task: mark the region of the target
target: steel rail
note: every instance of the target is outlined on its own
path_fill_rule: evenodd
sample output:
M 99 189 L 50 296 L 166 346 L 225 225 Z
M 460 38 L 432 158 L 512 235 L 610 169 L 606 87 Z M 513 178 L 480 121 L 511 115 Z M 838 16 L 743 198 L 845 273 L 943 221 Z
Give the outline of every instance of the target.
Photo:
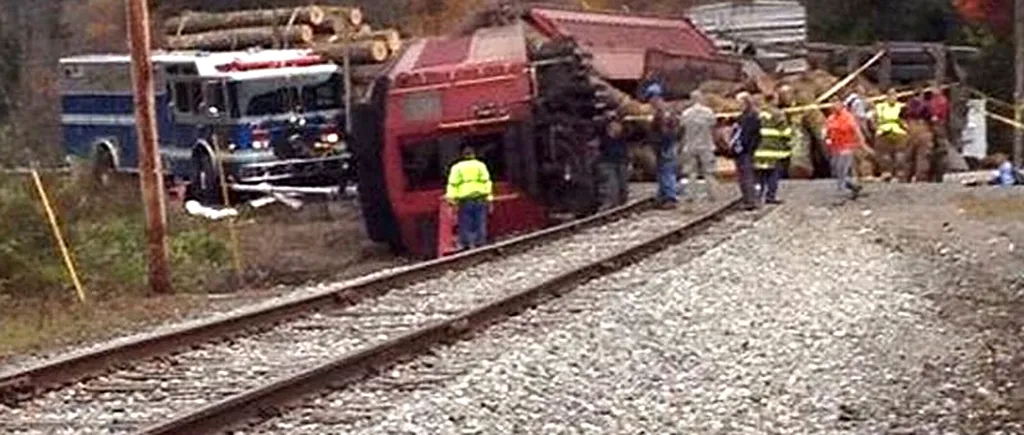
M 458 315 L 412 331 L 374 346 L 355 351 L 313 368 L 272 382 L 142 429 L 137 433 L 145 435 L 194 434 L 216 433 L 235 428 L 255 418 L 277 415 L 278 408 L 328 388 L 337 388 L 374 374 L 401 361 L 408 360 L 439 345 L 451 342 L 491 325 L 547 300 L 569 292 L 587 281 L 620 270 L 669 246 L 680 242 L 700 232 L 732 211 L 738 210 L 741 200 L 735 198 L 689 220 L 684 224 L 579 268 L 562 274 L 530 288 L 467 310 Z
M 394 289 L 437 276 L 449 270 L 464 268 L 523 251 L 542 243 L 652 208 L 654 199 L 650 197 L 590 216 L 496 243 L 482 248 L 424 262 L 377 277 L 360 279 L 342 287 L 293 298 L 270 306 L 257 307 L 229 315 L 205 319 L 167 331 L 150 334 L 91 350 L 62 356 L 22 369 L 0 374 L 0 402 L 15 403 L 44 391 L 100 374 L 112 368 L 166 354 L 201 343 L 254 329 L 265 328 L 294 317 L 326 307 L 339 308 L 355 305 L 366 299 L 381 296 Z

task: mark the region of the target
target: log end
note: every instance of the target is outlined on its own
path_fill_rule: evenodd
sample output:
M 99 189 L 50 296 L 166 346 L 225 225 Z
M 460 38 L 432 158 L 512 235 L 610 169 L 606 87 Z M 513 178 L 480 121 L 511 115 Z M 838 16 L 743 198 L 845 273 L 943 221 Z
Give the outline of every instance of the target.
M 313 26 L 319 26 L 323 24 L 326 20 L 326 14 L 324 10 L 319 7 L 313 5 L 305 7 L 309 20 L 309 24 Z
M 371 46 L 371 55 L 372 59 L 376 62 L 383 62 L 387 60 L 390 55 L 390 51 L 385 43 L 381 41 L 373 41 L 373 43 Z
M 359 27 L 359 26 L 363 25 L 364 19 L 364 15 L 360 8 L 352 8 L 349 14 L 349 20 L 353 26 Z

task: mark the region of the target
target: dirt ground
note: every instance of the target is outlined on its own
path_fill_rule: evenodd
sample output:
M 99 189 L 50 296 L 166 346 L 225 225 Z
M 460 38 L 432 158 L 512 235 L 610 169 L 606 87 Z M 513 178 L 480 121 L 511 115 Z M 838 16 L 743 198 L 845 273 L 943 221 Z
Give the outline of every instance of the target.
M 386 268 L 406 264 L 409 260 L 395 256 L 384 246 L 372 243 L 365 235 L 362 218 L 356 205 L 349 202 L 309 203 L 300 210 L 291 210 L 277 203 L 256 212 L 252 218 L 240 221 L 238 226 L 240 245 L 246 269 L 245 288 L 300 284 L 312 281 L 344 279 L 362 275 Z
M 287 293 L 302 285 L 346 280 L 389 268 L 410 263 L 408 259 L 394 255 L 387 248 L 370 242 L 365 235 L 358 207 L 350 202 L 308 203 L 296 211 L 277 203 L 257 210 L 244 210 L 237 224 L 240 257 L 244 270 L 239 282 L 230 263 L 211 280 L 211 289 L 176 289 L 176 295 L 156 297 L 137 294 L 83 304 L 70 304 L 66 301 L 56 300 L 29 307 L 13 306 L 0 314 L 0 366 L 60 350 L 72 346 L 79 346 L 134 332 L 144 331 L 163 324 L 225 311 Z M 167 207 L 182 207 L 173 201 Z

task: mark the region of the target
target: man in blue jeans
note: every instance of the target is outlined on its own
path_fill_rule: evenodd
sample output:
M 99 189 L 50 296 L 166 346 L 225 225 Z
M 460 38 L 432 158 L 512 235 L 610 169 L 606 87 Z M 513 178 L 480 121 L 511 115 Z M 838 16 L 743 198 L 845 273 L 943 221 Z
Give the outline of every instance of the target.
M 736 96 L 743 106 L 743 111 L 738 120 L 731 145 L 735 157 L 737 174 L 741 191 L 743 205 L 746 210 L 754 210 L 758 208 L 758 199 L 755 187 L 754 154 L 760 145 L 761 139 L 761 124 L 756 103 L 748 92 L 742 92 Z
M 457 207 L 458 211 L 457 224 L 461 249 L 473 249 L 486 243 L 487 216 L 491 209 L 491 202 L 493 198 L 493 185 L 487 166 L 476 158 L 475 151 L 470 146 L 463 149 L 462 160 L 453 165 L 449 173 L 448 182 L 445 196 L 447 201 Z
M 655 110 L 654 118 L 652 127 L 657 158 L 658 186 L 656 201 L 659 207 L 665 209 L 672 209 L 678 206 L 678 195 L 677 188 L 678 184 L 677 171 L 676 141 L 679 131 L 678 117 L 672 112 L 663 99 L 660 85 L 656 83 L 648 87 L 645 93 Z

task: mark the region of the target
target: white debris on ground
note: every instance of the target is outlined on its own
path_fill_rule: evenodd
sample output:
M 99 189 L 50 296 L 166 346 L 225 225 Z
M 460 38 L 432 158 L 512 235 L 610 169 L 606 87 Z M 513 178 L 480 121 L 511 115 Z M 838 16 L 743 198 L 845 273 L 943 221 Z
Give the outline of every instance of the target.
M 987 427 L 986 433 L 1024 433 L 1024 426 L 1007 417 L 1012 410 L 997 400 L 1013 383 L 997 385 L 979 375 L 987 363 L 985 343 L 971 330 L 946 322 L 939 300 L 950 282 L 949 272 L 932 257 L 892 248 L 885 234 L 870 225 L 882 211 L 859 205 L 834 206 L 831 191 L 817 184 L 813 202 L 795 201 L 697 259 L 673 265 L 673 249 L 627 270 L 589 284 L 539 310 L 531 311 L 472 339 L 437 352 L 427 365 L 431 372 L 460 374 L 446 381 L 434 382 L 411 393 L 361 400 L 389 410 L 345 425 L 342 433 L 546 433 L 788 433 L 961 433 L 969 428 Z M 345 406 L 343 391 L 322 398 L 323 404 Z M 1003 417 L 1004 423 L 978 423 L 979 411 Z M 883 187 L 870 201 L 884 201 L 888 187 Z M 978 398 L 988 398 L 989 410 L 976 409 Z
M 238 217 L 238 211 L 233 208 L 226 208 L 218 209 L 205 206 L 199 202 L 194 200 L 190 200 L 185 203 L 185 210 L 191 215 L 201 217 L 212 220 L 221 220 L 230 217 Z

